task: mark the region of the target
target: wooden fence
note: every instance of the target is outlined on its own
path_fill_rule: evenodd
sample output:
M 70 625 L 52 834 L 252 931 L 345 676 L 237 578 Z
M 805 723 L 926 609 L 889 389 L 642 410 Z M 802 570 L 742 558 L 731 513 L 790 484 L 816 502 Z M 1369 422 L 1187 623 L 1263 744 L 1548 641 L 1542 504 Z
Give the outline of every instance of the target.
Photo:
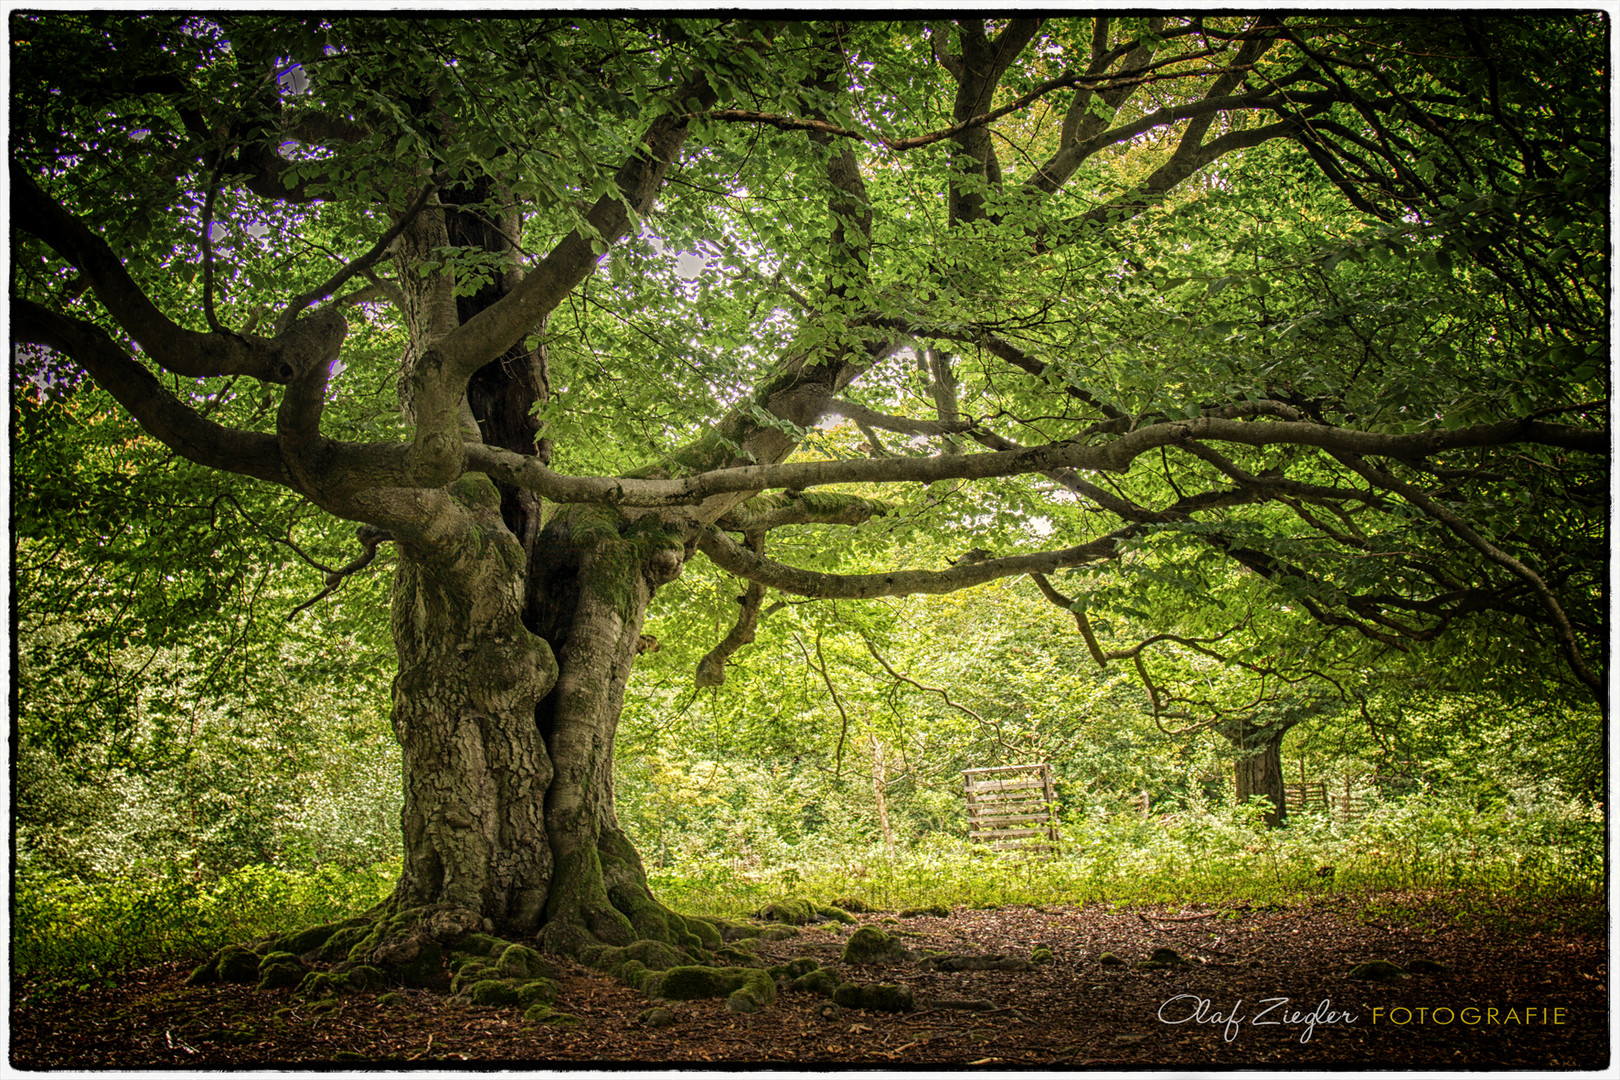
M 982 768 L 965 770 L 965 794 L 970 840 L 990 844 L 993 850 L 1057 851 L 1059 839 L 1055 806 L 1055 789 L 1051 764 L 1044 763 Z
M 1344 821 L 1363 816 L 1371 808 L 1367 798 L 1353 787 L 1351 779 L 1347 775 L 1342 790 L 1336 789 L 1330 792 L 1325 781 L 1285 783 L 1284 790 L 1288 811 L 1315 809 L 1326 809 L 1331 817 Z

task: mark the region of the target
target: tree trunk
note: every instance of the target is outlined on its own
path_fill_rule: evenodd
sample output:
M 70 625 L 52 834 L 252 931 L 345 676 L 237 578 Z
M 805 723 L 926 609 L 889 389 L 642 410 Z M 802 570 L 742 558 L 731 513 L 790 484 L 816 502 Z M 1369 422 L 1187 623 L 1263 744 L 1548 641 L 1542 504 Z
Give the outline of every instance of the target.
M 1273 809 L 1263 816 L 1267 826 L 1276 827 L 1282 824 L 1287 813 L 1280 750 L 1286 726 L 1256 727 L 1244 721 L 1235 740 L 1240 755 L 1234 765 L 1236 801 L 1241 806 L 1254 796 L 1263 796 L 1270 800 Z
M 685 553 L 679 537 L 654 525 L 625 522 L 592 507 L 561 512 L 542 530 L 531 562 L 501 517 L 501 496 L 487 479 L 471 474 L 457 484 L 456 497 L 472 512 L 469 528 L 436 544 L 403 544 L 393 599 L 393 625 L 401 672 L 394 689 L 394 725 L 403 750 L 405 867 L 393 900 L 397 910 L 445 903 L 476 913 L 490 930 L 510 936 L 536 936 L 550 950 L 583 957 L 595 946 L 624 946 L 647 938 L 679 947 L 697 944 L 702 933 L 652 899 L 639 857 L 617 824 L 613 804 L 612 756 L 614 736 L 646 609 L 655 588 L 679 574 Z
M 392 607 L 400 674 L 394 687 L 394 725 L 403 750 L 405 867 L 390 906 L 396 911 L 446 904 L 506 936 L 536 938 L 548 949 L 601 963 L 604 950 L 648 939 L 683 949 L 715 936 L 712 927 L 682 919 L 652 899 L 639 858 L 614 815 L 612 757 L 616 729 L 647 606 L 657 586 L 679 575 L 687 553 L 683 538 L 650 518 L 633 520 L 591 505 L 548 509 L 530 495 L 470 472 L 450 488 L 466 520 L 434 529 L 430 540 L 402 541 Z M 485 443 L 544 458 L 531 408 L 549 394 L 543 346 L 527 352 L 520 343 L 476 373 L 468 390 L 468 417 Z M 503 254 L 520 224 L 479 216 L 498 187 L 487 181 L 456 191 L 454 204 L 425 212 L 403 237 L 409 251 L 443 242 Z M 442 313 L 450 294 L 446 277 L 402 272 L 412 312 Z M 512 272 L 454 300 L 454 320 L 464 322 L 501 298 L 519 279 Z M 407 319 L 415 355 L 424 352 L 449 317 Z

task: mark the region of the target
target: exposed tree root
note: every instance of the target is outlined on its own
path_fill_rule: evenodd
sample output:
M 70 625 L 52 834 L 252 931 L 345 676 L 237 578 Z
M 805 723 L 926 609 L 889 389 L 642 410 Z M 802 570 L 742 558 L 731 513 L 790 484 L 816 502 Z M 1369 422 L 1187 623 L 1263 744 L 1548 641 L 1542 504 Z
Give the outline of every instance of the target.
M 524 1007 L 531 1019 L 546 1019 L 558 991 L 558 970 L 535 948 L 596 968 L 656 999 L 681 1000 L 723 996 L 732 1012 L 752 1012 L 776 999 L 777 989 L 811 973 L 815 962 L 766 968 L 753 953 L 760 940 L 793 937 L 800 931 L 784 924 L 760 926 L 682 916 L 656 900 L 647 888 L 640 861 L 630 844 L 615 829 L 582 853 L 559 859 L 545 924 L 531 945 L 497 936 L 493 924 L 469 908 L 447 902 L 404 908 L 396 897 L 355 918 L 223 948 L 192 972 L 187 984 L 255 983 L 264 988 L 291 988 L 296 996 L 324 1000 L 345 992 L 400 985 L 437 990 L 464 1004 Z M 830 994 L 826 975 L 801 987 Z

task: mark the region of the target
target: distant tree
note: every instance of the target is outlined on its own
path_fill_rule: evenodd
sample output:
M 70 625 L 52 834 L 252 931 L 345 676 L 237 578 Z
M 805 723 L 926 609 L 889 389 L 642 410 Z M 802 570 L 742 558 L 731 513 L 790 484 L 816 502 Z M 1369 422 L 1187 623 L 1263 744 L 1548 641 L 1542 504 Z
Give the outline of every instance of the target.
M 155 439 L 189 461 L 277 486 L 360 528 L 357 558 L 329 575 L 334 588 L 383 544 L 395 545 L 393 724 L 403 749 L 405 865 L 389 913 L 442 904 L 439 928 L 489 926 L 601 964 L 649 938 L 681 951 L 716 941 L 712 927 L 659 905 L 613 812 L 612 743 L 649 603 L 697 551 L 746 582 L 736 629 L 697 671 L 711 685 L 748 640 L 767 591 L 846 599 L 937 591 L 1094 565 L 1157 575 L 1146 623 L 1172 626 L 1129 658 L 1177 644 L 1259 670 L 1276 641 L 1322 639 L 1366 661 L 1463 630 L 1514 639 L 1528 668 L 1560 658 L 1568 682 L 1601 699 L 1607 448 L 1604 22 L 1594 14 L 1398 18 L 1385 15 L 1200 16 L 874 22 L 614 18 L 422 19 L 51 12 L 12 16 L 13 329 L 22 379 L 69 399 L 94 380 Z M 906 568 L 907 530 L 961 538 L 955 563 Z M 1204 602 L 1200 584 L 1236 574 L 1252 614 Z M 857 424 L 866 442 L 855 456 L 822 429 L 835 416 Z M 843 529 L 856 566 L 817 556 Z M 768 554 L 798 537 L 799 566 Z

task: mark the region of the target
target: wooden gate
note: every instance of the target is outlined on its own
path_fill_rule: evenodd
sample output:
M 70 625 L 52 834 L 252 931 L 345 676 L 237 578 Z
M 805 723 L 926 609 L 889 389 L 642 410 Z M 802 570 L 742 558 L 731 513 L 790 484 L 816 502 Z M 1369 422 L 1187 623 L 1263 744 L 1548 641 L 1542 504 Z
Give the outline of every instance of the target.
M 965 770 L 965 794 L 970 840 L 989 843 L 993 850 L 1056 850 L 1059 840 L 1055 810 L 1055 790 L 1051 765 L 1044 763 L 982 768 Z

